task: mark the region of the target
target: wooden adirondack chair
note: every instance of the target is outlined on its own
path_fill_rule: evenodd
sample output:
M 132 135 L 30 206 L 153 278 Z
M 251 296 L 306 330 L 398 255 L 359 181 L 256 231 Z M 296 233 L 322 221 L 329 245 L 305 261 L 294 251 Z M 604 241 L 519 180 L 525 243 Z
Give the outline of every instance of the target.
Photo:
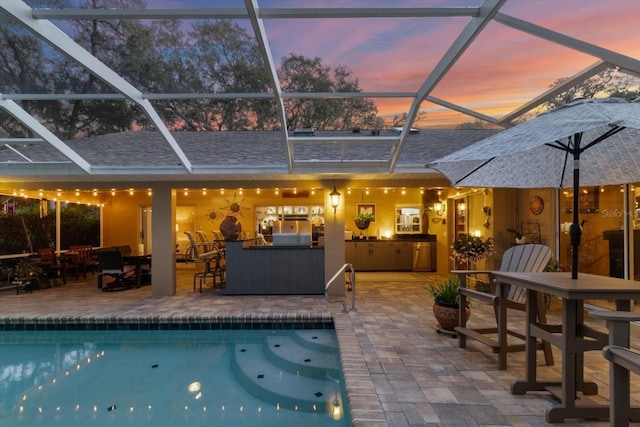
M 457 275 L 459 280 L 460 307 L 465 307 L 467 298 L 493 305 L 496 319 L 496 327 L 474 328 L 467 326 L 466 316 L 460 314 L 459 326 L 455 328 L 458 335 L 460 348 L 466 348 L 466 337 L 474 339 L 492 348 L 493 352 L 498 354 L 498 369 L 507 369 L 507 352 L 525 351 L 525 332 L 507 328 L 507 309 L 516 309 L 525 312 L 526 290 L 516 286 L 510 286 L 506 295 L 500 296 L 496 292 L 490 293 L 481 292 L 467 287 L 467 278 L 470 275 L 485 274 L 489 275 L 489 282 L 495 291 L 495 280 L 491 271 L 465 270 L 455 270 L 451 272 Z M 551 251 L 549 247 L 539 244 L 524 244 L 512 247 L 504 253 L 501 265 L 500 271 L 511 272 L 543 272 L 551 257 Z M 538 348 L 544 351 L 546 365 L 554 365 L 551 347 L 549 342 L 538 342 Z M 542 323 L 546 323 L 545 304 L 539 300 L 538 320 Z M 523 342 L 515 344 L 507 342 L 507 335 L 519 338 Z M 538 294 L 541 299 L 542 294 Z

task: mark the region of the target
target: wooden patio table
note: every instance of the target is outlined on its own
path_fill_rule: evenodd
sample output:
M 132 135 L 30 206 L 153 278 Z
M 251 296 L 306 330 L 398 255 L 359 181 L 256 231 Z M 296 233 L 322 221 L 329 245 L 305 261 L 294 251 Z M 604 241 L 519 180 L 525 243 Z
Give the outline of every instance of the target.
M 598 405 L 590 403 L 578 403 L 577 391 L 581 391 L 585 395 L 593 395 L 598 393 L 597 383 L 584 381 L 584 351 L 601 350 L 608 342 L 608 335 L 592 328 L 584 323 L 584 299 L 615 300 L 618 311 L 629 311 L 631 300 L 640 298 L 640 282 L 616 278 L 580 273 L 577 279 L 571 279 L 570 273 L 554 273 L 550 272 L 536 273 L 514 273 L 494 271 L 497 281 L 517 285 L 527 289 L 526 310 L 526 378 L 513 384 L 511 390 L 512 394 L 521 395 L 529 391 L 548 390 L 560 400 L 559 404 L 546 411 L 546 420 L 551 423 L 563 422 L 567 418 L 601 419 L 609 417 L 609 405 Z M 537 338 L 547 341 L 561 350 L 562 356 L 562 372 L 560 381 L 538 381 L 537 377 L 536 342 Z M 562 325 L 544 325 L 537 322 L 538 292 L 562 298 Z M 640 420 L 640 408 L 631 408 L 631 420 Z

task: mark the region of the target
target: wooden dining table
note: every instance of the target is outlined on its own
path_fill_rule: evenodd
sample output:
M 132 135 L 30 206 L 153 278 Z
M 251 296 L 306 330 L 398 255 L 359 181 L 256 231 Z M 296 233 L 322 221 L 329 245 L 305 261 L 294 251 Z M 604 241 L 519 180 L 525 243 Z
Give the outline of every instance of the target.
M 588 299 L 615 301 L 617 310 L 629 312 L 632 300 L 640 298 L 640 282 L 616 278 L 580 273 L 577 279 L 572 279 L 570 273 L 559 272 L 525 273 L 514 273 L 494 271 L 497 282 L 519 285 L 527 290 L 526 309 L 526 366 L 525 379 L 514 383 L 511 389 L 512 394 L 522 395 L 530 391 L 548 391 L 558 398 L 560 403 L 546 411 L 546 421 L 552 423 L 564 422 L 566 418 L 601 419 L 609 418 L 609 405 L 599 405 L 579 398 L 578 391 L 585 395 L 593 395 L 598 393 L 597 383 L 584 380 L 584 351 L 601 350 L 608 342 L 608 334 L 595 329 L 585 324 L 584 301 Z M 562 351 L 562 373 L 559 381 L 538 381 L 537 376 L 537 360 L 536 343 L 538 338 L 547 341 Z M 537 318 L 539 300 L 538 293 L 542 293 L 560 298 L 562 302 L 562 321 L 561 325 L 541 324 Z M 633 421 L 640 420 L 640 408 L 632 408 L 630 413 Z

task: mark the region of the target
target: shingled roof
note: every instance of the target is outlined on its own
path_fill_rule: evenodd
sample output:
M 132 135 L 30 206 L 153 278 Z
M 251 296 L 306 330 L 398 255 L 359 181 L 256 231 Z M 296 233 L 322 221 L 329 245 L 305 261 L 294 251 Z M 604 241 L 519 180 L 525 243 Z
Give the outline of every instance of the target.
M 347 167 L 343 171 L 340 165 L 347 165 L 351 162 L 378 162 L 383 165 L 394 145 L 389 142 L 371 142 L 372 136 L 368 141 L 347 143 L 339 139 L 349 132 L 314 132 L 314 136 L 328 141 L 320 144 L 300 143 L 293 150 L 296 160 L 309 162 L 332 163 L 327 172 L 291 172 L 288 167 L 287 149 L 280 131 L 265 131 L 176 132 L 172 134 L 193 165 L 193 173 L 189 174 L 180 167 L 180 160 L 165 142 L 159 133 L 152 131 L 129 131 L 120 133 L 69 140 L 64 142 L 92 166 L 97 175 L 88 175 L 74 167 L 61 152 L 46 143 L 20 146 L 21 156 L 7 147 L 0 148 L 0 162 L 8 169 L 20 168 L 22 177 L 64 181 L 69 179 L 104 180 L 107 170 L 117 174 L 109 179 L 138 181 L 152 179 L 188 181 L 240 178 L 244 180 L 268 179 L 274 175 L 283 175 L 303 179 L 310 173 L 315 176 L 330 173 L 339 175 L 351 173 Z M 393 172 L 377 171 L 373 174 L 359 174 L 370 179 L 400 179 L 409 174 L 415 179 L 417 173 L 427 179 L 440 176 L 424 166 L 436 159 L 496 133 L 496 130 L 421 130 L 409 135 Z M 394 132 L 387 130 L 379 132 L 381 138 L 393 136 Z M 338 137 L 334 143 L 330 141 L 331 137 Z

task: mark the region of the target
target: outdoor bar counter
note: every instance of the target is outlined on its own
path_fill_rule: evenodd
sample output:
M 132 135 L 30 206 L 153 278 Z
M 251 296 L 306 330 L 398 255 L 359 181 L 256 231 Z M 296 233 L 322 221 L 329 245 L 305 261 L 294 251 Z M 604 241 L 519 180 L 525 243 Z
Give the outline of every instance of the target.
M 231 295 L 302 294 L 324 294 L 324 247 L 294 246 L 258 246 L 256 238 L 247 240 L 226 241 L 226 287 L 220 290 L 220 294 Z

